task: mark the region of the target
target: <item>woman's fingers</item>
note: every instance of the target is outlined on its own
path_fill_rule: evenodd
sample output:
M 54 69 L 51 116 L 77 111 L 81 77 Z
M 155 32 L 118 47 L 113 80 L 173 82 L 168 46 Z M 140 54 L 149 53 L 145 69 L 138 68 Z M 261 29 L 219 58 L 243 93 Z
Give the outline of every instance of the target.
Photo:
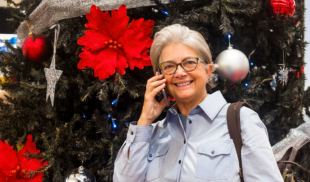
M 161 107 L 161 112 L 167 105 L 165 98 L 163 98 L 159 103 L 159 104 Z M 170 100 L 168 95 L 168 102 L 170 106 Z
M 156 72 L 156 75 L 148 80 L 147 83 L 151 83 L 158 80 L 163 78 L 163 75 L 158 75 L 158 72 Z
M 156 94 L 160 91 L 165 88 L 166 84 L 164 82 L 163 84 L 157 87 L 151 91 L 150 95 L 155 98 Z
M 155 81 L 151 83 L 150 84 L 150 89 L 152 90 L 166 82 L 166 79 L 162 79 L 162 80 Z

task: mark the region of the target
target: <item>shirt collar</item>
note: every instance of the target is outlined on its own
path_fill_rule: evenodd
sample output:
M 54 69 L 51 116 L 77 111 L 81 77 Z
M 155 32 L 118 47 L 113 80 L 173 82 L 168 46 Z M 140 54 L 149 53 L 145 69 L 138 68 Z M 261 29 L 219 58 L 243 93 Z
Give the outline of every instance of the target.
M 217 91 L 212 94 L 208 94 L 206 98 L 197 106 L 192 109 L 189 115 L 193 115 L 198 113 L 200 109 L 207 114 L 210 119 L 213 120 L 215 120 L 214 119 L 223 107 L 223 106 L 227 104 L 227 102 L 220 91 Z M 176 104 L 174 104 L 169 110 L 166 119 L 163 124 L 165 125 L 170 116 L 170 115 L 174 115 L 178 114 Z

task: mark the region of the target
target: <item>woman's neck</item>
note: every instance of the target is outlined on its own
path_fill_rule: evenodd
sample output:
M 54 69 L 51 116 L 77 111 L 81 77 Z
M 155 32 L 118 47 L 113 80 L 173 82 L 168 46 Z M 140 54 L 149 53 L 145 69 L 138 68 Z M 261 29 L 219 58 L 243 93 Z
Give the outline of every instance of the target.
M 194 107 L 198 105 L 207 97 L 207 93 L 202 96 L 204 97 L 200 97 L 195 100 L 193 100 L 189 102 L 185 102 L 179 101 L 177 99 L 176 103 L 178 110 L 178 112 L 186 116 L 188 116 L 190 112 Z

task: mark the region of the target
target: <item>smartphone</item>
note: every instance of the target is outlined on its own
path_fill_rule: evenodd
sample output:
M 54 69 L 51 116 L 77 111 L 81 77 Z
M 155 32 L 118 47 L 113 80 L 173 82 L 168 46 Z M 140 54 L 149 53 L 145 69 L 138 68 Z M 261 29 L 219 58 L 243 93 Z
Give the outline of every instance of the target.
M 167 106 L 169 106 L 169 104 L 167 96 L 165 89 L 162 89 L 162 93 L 166 102 Z M 160 76 L 162 74 L 160 68 L 158 68 L 158 72 Z

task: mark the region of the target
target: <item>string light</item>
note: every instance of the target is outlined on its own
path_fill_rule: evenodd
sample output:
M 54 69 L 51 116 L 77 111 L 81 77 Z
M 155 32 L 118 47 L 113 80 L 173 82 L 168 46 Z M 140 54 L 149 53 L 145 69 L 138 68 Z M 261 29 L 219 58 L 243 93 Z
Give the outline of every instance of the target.
M 255 64 L 252 62 L 250 62 L 250 65 L 253 66 Z
M 115 119 L 113 117 L 112 121 L 113 129 L 117 128 L 117 126 L 115 122 Z
M 247 88 L 249 84 L 247 83 L 245 83 L 245 85 Z
M 217 79 L 216 77 L 214 80 L 215 82 L 219 80 Z
M 116 98 L 113 102 L 112 100 L 112 105 L 114 105 L 117 101 L 117 100 Z
M 162 13 L 168 16 L 170 16 L 168 12 L 164 10 L 160 10 Z
M 83 112 L 83 118 L 86 118 L 85 114 Z

